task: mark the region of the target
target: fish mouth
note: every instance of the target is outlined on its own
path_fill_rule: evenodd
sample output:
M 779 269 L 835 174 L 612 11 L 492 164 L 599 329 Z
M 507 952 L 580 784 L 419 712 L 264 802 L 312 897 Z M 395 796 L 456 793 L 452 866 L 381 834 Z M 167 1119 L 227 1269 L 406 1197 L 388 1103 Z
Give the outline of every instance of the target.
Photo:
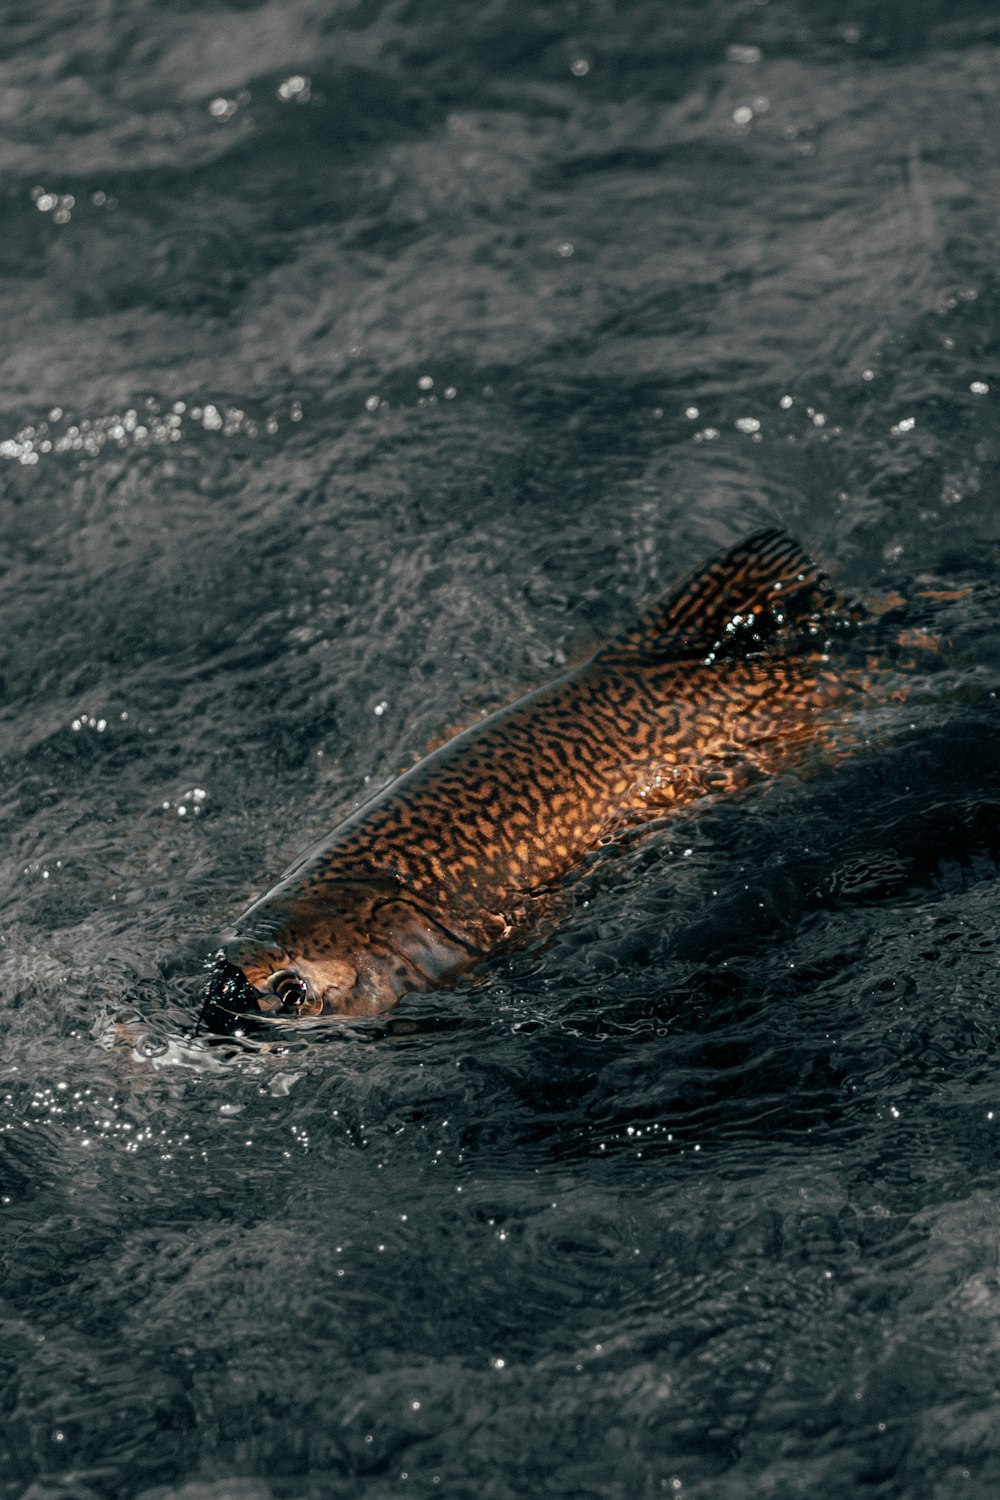
M 215 956 L 206 986 L 196 1029 L 223 1035 L 247 1034 L 262 1035 L 276 1022 L 311 1019 L 323 1013 L 324 1008 L 307 979 L 293 969 L 275 970 L 261 989 L 255 987 L 239 964 L 232 962 L 224 949 Z
M 221 952 L 215 958 L 207 983 L 203 1002 L 195 1032 L 205 1031 L 221 1035 L 231 1035 L 243 1028 L 246 1021 L 264 1017 L 266 1012 L 261 1005 L 261 996 L 248 981 L 242 969 L 230 963 Z

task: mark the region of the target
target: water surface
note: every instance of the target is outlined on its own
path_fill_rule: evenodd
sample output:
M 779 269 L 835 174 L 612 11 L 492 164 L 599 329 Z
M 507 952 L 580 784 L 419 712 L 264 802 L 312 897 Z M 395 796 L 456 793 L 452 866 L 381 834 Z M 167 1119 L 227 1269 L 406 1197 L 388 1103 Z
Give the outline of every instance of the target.
M 460 3 L 74 5 L 11 6 L 0 38 L 2 629 L 0 871 L 3 1500 L 383 1500 L 383 1496 L 945 1500 L 1000 1488 L 997 1007 L 999 334 L 996 8 L 969 2 Z M 212 1047 L 193 1035 L 200 945 L 314 839 L 442 736 L 578 659 L 707 553 L 765 524 L 788 527 L 857 595 L 972 590 L 917 614 L 945 643 L 907 668 L 904 701 L 859 709 L 856 754 L 689 813 L 598 878 L 548 945 L 493 966 L 480 987 L 407 1001 L 390 1024 L 277 1048 Z

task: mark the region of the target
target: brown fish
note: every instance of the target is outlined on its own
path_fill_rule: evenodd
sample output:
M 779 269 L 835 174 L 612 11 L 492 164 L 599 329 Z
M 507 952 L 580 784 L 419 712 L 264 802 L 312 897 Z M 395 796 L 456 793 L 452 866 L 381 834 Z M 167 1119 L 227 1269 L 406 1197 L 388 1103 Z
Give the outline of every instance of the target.
M 454 737 L 365 804 L 297 862 L 272 890 L 237 919 L 235 939 L 220 953 L 202 1019 L 211 1029 L 229 1029 L 241 1015 L 357 1017 L 383 1013 L 408 992 L 441 988 L 492 953 L 532 932 L 560 885 L 604 844 L 705 794 L 731 790 L 786 767 L 822 738 L 845 687 L 825 654 L 831 638 L 859 618 L 833 592 L 824 574 L 783 532 L 762 531 L 710 561 L 588 661 Z

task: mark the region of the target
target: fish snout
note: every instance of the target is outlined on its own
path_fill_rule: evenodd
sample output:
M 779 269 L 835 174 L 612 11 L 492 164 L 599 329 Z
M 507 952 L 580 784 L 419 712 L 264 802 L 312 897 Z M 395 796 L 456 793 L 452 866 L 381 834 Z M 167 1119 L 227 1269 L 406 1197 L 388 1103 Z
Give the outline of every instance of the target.
M 242 969 L 227 960 L 224 954 L 219 953 L 210 972 L 197 1028 L 224 1035 L 232 1034 L 245 1018 L 260 1016 L 262 1012 L 259 993 L 252 987 Z
M 223 1034 L 232 1034 L 246 1021 L 307 1017 L 321 1014 L 324 1007 L 308 978 L 298 970 L 288 967 L 271 971 L 254 983 L 243 966 L 223 950 L 218 955 L 211 971 L 199 1022 L 200 1027 Z
M 349 990 L 357 977 L 352 966 L 337 960 L 327 960 L 320 966 L 294 962 L 285 951 L 259 948 L 245 942 L 233 942 L 218 953 L 210 975 L 201 1014 L 201 1024 L 212 1031 L 233 1033 L 247 1020 L 266 1022 L 307 1019 L 340 1010 L 343 989 Z

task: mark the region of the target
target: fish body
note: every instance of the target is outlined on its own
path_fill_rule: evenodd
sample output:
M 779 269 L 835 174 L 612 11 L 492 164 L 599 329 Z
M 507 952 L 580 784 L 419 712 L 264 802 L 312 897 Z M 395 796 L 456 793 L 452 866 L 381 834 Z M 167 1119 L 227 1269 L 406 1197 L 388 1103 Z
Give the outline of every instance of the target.
M 856 618 L 834 593 L 825 576 L 788 536 L 766 530 L 710 561 L 588 661 L 471 727 L 440 747 L 349 817 L 240 917 L 211 982 L 209 1024 L 217 1028 L 227 1015 L 378 1015 L 407 992 L 441 988 L 494 952 L 534 931 L 561 885 L 597 850 L 638 826 L 708 793 L 734 790 L 789 763 L 821 735 L 828 709 L 843 693 L 825 652 L 831 635 Z

